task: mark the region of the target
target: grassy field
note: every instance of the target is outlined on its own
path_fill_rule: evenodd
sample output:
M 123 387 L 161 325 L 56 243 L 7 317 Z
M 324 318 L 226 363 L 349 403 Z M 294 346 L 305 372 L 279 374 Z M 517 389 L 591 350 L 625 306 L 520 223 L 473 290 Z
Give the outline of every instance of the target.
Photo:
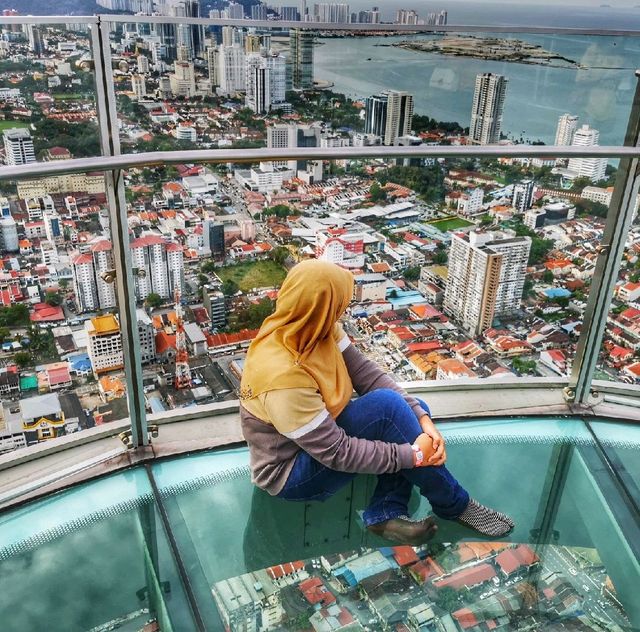
M 432 225 L 441 231 L 445 232 L 467 227 L 472 225 L 472 222 L 467 221 L 463 219 L 456 217 L 451 218 L 429 222 L 430 225 Z
M 54 94 L 53 96 L 54 100 L 64 101 L 65 100 L 77 100 L 83 98 L 83 95 L 79 93 L 62 93 L 58 94 Z
M 242 291 L 247 292 L 253 288 L 279 286 L 281 285 L 286 275 L 286 270 L 275 262 L 270 260 L 248 262 L 226 267 L 220 268 L 215 271 L 223 282 L 230 279 L 236 282 Z
M 7 129 L 14 128 L 28 128 L 29 124 L 25 122 L 16 120 L 0 120 L 0 132 L 1 132 Z

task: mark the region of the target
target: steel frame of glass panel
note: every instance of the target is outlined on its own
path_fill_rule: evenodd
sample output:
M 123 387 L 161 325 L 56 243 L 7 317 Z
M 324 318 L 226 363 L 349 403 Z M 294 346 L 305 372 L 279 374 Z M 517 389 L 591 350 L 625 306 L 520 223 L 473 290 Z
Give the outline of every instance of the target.
M 640 83 L 636 88 L 624 146 L 574 147 L 539 146 L 493 146 L 469 147 L 455 146 L 277 149 L 181 151 L 121 155 L 116 104 L 112 72 L 110 41 L 111 25 L 117 23 L 165 23 L 286 29 L 370 31 L 380 30 L 400 32 L 471 32 L 638 36 L 639 31 L 508 26 L 449 25 L 436 27 L 386 24 L 334 24 L 146 16 L 110 15 L 88 17 L 68 16 L 0 16 L 0 24 L 40 24 L 44 25 L 87 24 L 90 29 L 96 79 L 96 96 L 102 155 L 98 157 L 0 168 L 0 180 L 102 170 L 105 174 L 116 269 L 116 285 L 124 351 L 131 433 L 131 447 L 138 448 L 148 445 L 149 439 L 143 392 L 133 273 L 127 257 L 128 239 L 123 171 L 129 168 L 187 162 L 205 163 L 248 162 L 291 159 L 327 159 L 417 157 L 445 158 L 462 157 L 604 157 L 622 159 L 591 287 L 571 375 L 565 390 L 567 400 L 586 407 L 596 393 L 593 375 L 603 339 L 611 296 L 619 270 L 624 246 L 640 184 L 638 171 L 640 155 Z M 167 423 L 184 416 L 178 410 L 162 415 L 162 422 Z M 640 388 L 625 387 L 625 396 L 640 399 Z M 209 407 L 202 407 L 201 414 L 206 416 Z M 491 388 L 489 384 L 479 384 L 477 388 Z

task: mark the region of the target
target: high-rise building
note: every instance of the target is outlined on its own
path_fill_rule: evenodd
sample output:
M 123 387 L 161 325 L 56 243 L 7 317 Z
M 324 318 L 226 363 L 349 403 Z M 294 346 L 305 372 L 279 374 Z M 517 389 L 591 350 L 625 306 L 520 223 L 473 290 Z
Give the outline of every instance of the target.
M 20 128 L 11 128 L 4 131 L 4 144 L 6 160 L 6 165 L 18 165 L 30 163 L 36 161 L 34 145 L 30 132 L 26 129 Z
M 215 88 L 219 85 L 218 74 L 218 51 L 216 47 L 212 46 L 207 47 L 206 54 L 207 67 L 208 71 L 208 76 L 212 92 L 215 92 Z
M 246 90 L 246 83 L 245 54 L 243 49 L 239 45 L 235 44 L 231 46 L 223 45 L 219 47 L 218 62 L 218 70 L 219 92 L 223 95 L 230 96 Z
M 559 117 L 555 141 L 555 145 L 560 146 L 571 146 L 573 141 L 573 137 L 577 128 L 579 116 L 577 116 L 566 113 Z
M 573 158 L 569 160 L 568 169 L 569 174 L 574 177 L 587 177 L 595 183 L 605 178 L 607 162 L 607 158 Z M 590 125 L 584 125 L 575 132 L 573 137 L 572 146 L 579 147 L 591 147 L 599 145 L 599 131 L 588 126 Z
M 72 272 L 76 304 L 80 312 L 91 312 L 91 311 L 112 309 L 116 307 L 115 284 L 104 279 L 105 273 L 114 271 L 114 265 L 111 242 L 103 238 L 98 238 L 91 243 L 89 252 L 79 254 L 72 258 Z
M 244 19 L 244 9 L 242 4 L 234 2 L 229 2 L 226 10 L 228 15 L 228 19 Z
M 255 33 L 249 33 L 245 39 L 245 53 L 249 54 L 254 53 L 261 53 L 261 36 Z
M 530 237 L 516 237 L 514 231 L 498 231 L 494 232 L 472 232 L 467 235 L 459 233 L 453 234 L 449 253 L 448 276 L 443 305 L 445 313 L 451 316 L 472 336 L 476 336 L 491 326 L 495 317 L 512 313 L 520 307 L 524 287 L 525 275 L 531 244 Z
M 144 75 L 132 75 L 131 79 L 132 89 L 133 94 L 136 100 L 140 100 L 144 98 L 147 94 L 146 89 L 146 81 Z
M 284 21 L 299 21 L 301 18 L 297 7 L 293 6 L 284 6 L 278 8 L 280 19 Z
M 313 88 L 314 71 L 313 66 L 314 53 L 313 44 L 313 33 L 299 29 L 290 29 L 290 48 L 289 59 L 292 90 L 307 90 Z
M 167 241 L 157 234 L 153 233 L 147 233 L 139 238 L 132 241 L 129 246 L 131 261 L 134 268 L 144 271 L 143 275 L 138 274 L 135 279 L 137 301 L 144 301 L 150 293 L 155 293 L 165 299 L 173 298 L 176 287 L 183 291 L 183 254 L 181 246 L 175 242 Z
M 32 24 L 26 24 L 25 27 L 30 49 L 34 54 L 34 55 L 39 56 L 43 54 L 45 50 L 44 42 L 40 28 Z
M 152 320 L 146 312 L 139 307 L 136 311 L 136 316 L 139 339 L 141 362 L 143 364 L 147 364 L 155 361 L 156 357 L 155 335 L 155 331 Z
M 271 53 L 259 54 L 254 54 L 247 55 L 246 93 L 245 102 L 247 107 L 257 114 L 266 113 L 273 108 L 283 104 L 285 100 L 286 88 L 286 66 L 284 58 L 280 55 Z
M 205 253 L 209 253 L 215 258 L 224 258 L 225 254 L 224 224 L 207 218 L 203 223 L 203 241 Z
M 512 206 L 520 213 L 524 213 L 532 207 L 535 188 L 535 184 L 533 180 L 523 180 L 521 183 L 514 185 L 512 201 Z
M 413 96 L 406 92 L 392 91 L 385 91 L 378 95 L 374 95 L 366 99 L 365 110 L 365 133 L 380 136 L 384 145 L 391 145 L 396 144 L 397 139 L 410 133 L 413 119 Z
M 282 149 L 320 147 L 320 128 L 310 125 L 288 124 L 277 124 L 267 128 L 267 148 Z M 295 160 L 289 161 L 274 161 L 274 167 L 287 167 L 297 173 L 301 177 L 306 180 L 310 178 L 314 183 L 323 180 L 323 161 Z
M 477 74 L 472 111 L 469 140 L 473 144 L 487 145 L 497 143 L 500 139 L 503 110 L 508 80 L 503 76 L 490 73 Z
M 447 25 L 448 17 L 448 12 L 443 10 L 443 11 L 429 13 L 426 20 L 426 24 L 430 26 L 438 26 Z
M 175 96 L 181 96 L 186 98 L 190 98 L 196 96 L 196 87 L 194 65 L 192 62 L 178 61 L 174 61 L 174 72 L 169 76 L 171 91 Z
M 401 9 L 396 11 L 396 15 L 395 24 L 411 25 L 417 25 L 422 23 L 422 21 L 419 17 L 416 11 L 411 9 Z
M 149 73 L 150 68 L 149 59 L 146 55 L 141 54 L 137 56 L 137 68 L 139 74 L 145 74 Z
M 267 10 L 267 6 L 263 4 L 259 4 L 251 6 L 251 20 L 267 20 L 268 18 Z
M 314 21 L 322 23 L 348 23 L 350 20 L 350 12 L 348 4 L 336 3 L 319 3 L 314 5 Z
M 219 329 L 224 327 L 226 323 L 226 312 L 225 297 L 221 291 L 205 290 L 203 294 L 203 304 L 209 316 L 213 328 Z
M 19 249 L 19 242 L 16 222 L 11 215 L 7 216 L 3 215 L 0 219 L 0 251 L 7 253 L 17 252 Z
M 88 339 L 87 351 L 96 377 L 103 373 L 114 370 L 121 370 L 124 366 L 124 358 L 121 331 L 117 318 L 112 313 L 85 320 L 85 329 Z

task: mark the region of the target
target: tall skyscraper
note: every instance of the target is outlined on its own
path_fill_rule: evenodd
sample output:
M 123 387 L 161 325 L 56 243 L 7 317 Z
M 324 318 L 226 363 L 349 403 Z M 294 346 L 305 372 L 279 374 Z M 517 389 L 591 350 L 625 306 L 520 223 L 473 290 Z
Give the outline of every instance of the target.
M 4 144 L 6 160 L 6 165 L 18 165 L 30 163 L 36 161 L 34 145 L 30 132 L 26 129 L 20 128 L 12 128 L 4 131 Z
M 280 19 L 284 21 L 298 21 L 301 19 L 299 11 L 297 7 L 293 6 L 284 6 L 278 8 Z
M 233 2 L 229 2 L 227 7 L 228 19 L 244 19 L 244 9 L 242 4 L 237 3 Z
M 299 29 L 290 29 L 290 48 L 289 59 L 291 78 L 291 85 L 294 90 L 305 90 L 313 88 L 313 80 L 314 76 L 313 63 L 313 34 L 307 31 Z
M 211 46 L 207 48 L 206 54 L 206 58 L 208 71 L 208 75 L 211 86 L 212 92 L 215 92 L 215 88 L 219 85 L 218 72 L 218 52 L 217 47 Z
M 100 237 L 90 244 L 90 252 L 79 254 L 72 258 L 72 269 L 75 298 L 79 311 L 84 312 L 111 309 L 116 306 L 115 283 L 108 283 L 102 278 L 104 273 L 114 269 L 111 241 Z
M 385 91 L 378 95 L 374 95 L 366 99 L 365 112 L 365 133 L 374 134 L 381 137 L 384 145 L 394 145 L 399 137 L 407 135 L 411 132 L 414 105 L 412 96 L 406 92 L 394 91 Z
M 526 269 L 532 240 L 528 237 L 516 237 L 514 231 L 497 231 L 482 233 L 473 232 L 466 235 L 459 233 L 453 235 L 449 253 L 448 276 L 443 306 L 445 313 L 451 316 L 472 336 L 476 336 L 492 326 L 493 319 L 498 316 L 512 313 L 520 307 L 523 292 Z
M 271 108 L 271 70 L 267 66 L 265 58 L 258 54 L 251 54 L 247 56 L 246 67 L 246 84 L 245 105 L 257 114 L 261 114 L 269 112 Z
M 500 139 L 503 110 L 508 80 L 503 76 L 490 73 L 477 74 L 472 111 L 469 138 L 470 143 L 484 145 L 497 143 Z
M 573 158 L 569 160 L 568 167 L 569 173 L 575 177 L 586 177 L 590 179 L 595 183 L 605 178 L 607 162 L 607 158 Z M 572 146 L 579 147 L 591 147 L 599 145 L 599 131 L 591 128 L 587 125 L 583 125 L 574 133 Z
M 524 213 L 532 207 L 535 188 L 535 184 L 533 180 L 525 180 L 520 183 L 515 185 L 514 186 L 512 201 L 512 206 L 520 213 Z
M 132 75 L 131 79 L 132 87 L 132 91 L 136 99 L 139 100 L 146 96 L 146 83 L 144 75 Z
M 44 42 L 41 31 L 37 26 L 28 23 L 25 27 L 26 32 L 29 43 L 29 48 L 37 57 L 43 54 L 45 50 Z
M 267 147 L 286 149 L 320 147 L 320 129 L 314 126 L 297 124 L 277 124 L 267 128 Z M 285 166 L 297 172 L 299 176 L 308 176 L 316 183 L 323 179 L 323 161 L 295 160 L 289 161 L 275 161 L 273 166 Z
M 267 20 L 267 6 L 263 4 L 259 4 L 251 6 L 251 20 Z
M 196 87 L 194 65 L 192 62 L 174 61 L 174 72 L 169 76 L 172 93 L 176 96 L 182 96 L 186 98 L 190 98 L 196 96 Z
M 221 94 L 229 96 L 246 90 L 246 64 L 244 51 L 239 45 L 235 44 L 232 46 L 227 46 L 223 45 L 219 47 L 218 56 L 218 73 L 219 91 Z
M 419 17 L 416 11 L 411 9 L 401 9 L 396 12 L 395 24 L 412 25 L 417 25 L 422 23 L 422 21 Z
M 350 20 L 350 12 L 348 4 L 336 3 L 319 3 L 314 5 L 314 21 L 322 23 L 348 23 Z
M 559 117 L 555 141 L 555 145 L 560 146 L 572 146 L 573 138 L 578 125 L 578 117 L 567 113 Z
M 144 301 L 150 293 L 156 293 L 165 299 L 173 298 L 177 286 L 182 293 L 184 284 L 183 255 L 181 246 L 174 242 L 167 241 L 157 234 L 153 233 L 147 233 L 132 241 L 129 245 L 132 266 L 145 271 L 145 276 L 135 276 L 136 296 L 139 301 Z

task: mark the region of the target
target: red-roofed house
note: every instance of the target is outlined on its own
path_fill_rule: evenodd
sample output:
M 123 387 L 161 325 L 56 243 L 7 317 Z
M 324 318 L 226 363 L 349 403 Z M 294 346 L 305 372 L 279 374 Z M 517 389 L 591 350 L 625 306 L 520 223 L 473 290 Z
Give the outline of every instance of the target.
M 156 353 L 156 357 L 159 361 L 172 362 L 176 356 L 176 334 L 170 334 L 164 331 L 160 331 L 155 335 Z
M 487 563 L 482 563 L 462 570 L 454 573 L 440 580 L 432 582 L 434 586 L 439 589 L 448 587 L 456 589 L 467 588 L 472 588 L 492 579 L 497 576 L 493 567 Z
M 219 353 L 238 348 L 246 348 L 257 335 L 259 330 L 241 330 L 240 332 L 227 334 L 226 333 L 214 334 L 206 334 L 209 349 Z
M 335 596 L 327 588 L 319 577 L 313 577 L 299 583 L 298 587 L 303 594 L 305 598 L 310 604 L 315 605 L 320 603 L 324 606 L 328 606 L 336 601 Z
M 417 562 L 419 559 L 414 550 L 411 546 L 396 546 L 391 549 L 394 551 L 394 558 L 398 565 L 402 567 Z
M 51 306 L 45 303 L 38 303 L 33 306 L 33 311 L 30 315 L 30 320 L 35 323 L 54 322 L 65 320 L 63 309 L 59 306 Z
M 445 572 L 433 558 L 427 556 L 427 558 L 418 562 L 409 568 L 410 572 L 418 581 L 425 582 L 432 579 L 443 576 Z
M 292 575 L 297 573 L 304 569 L 304 563 L 301 561 L 296 561 L 277 565 L 268 568 L 267 573 L 273 580 L 277 580 L 283 577 Z
M 559 375 L 563 376 L 567 374 L 567 359 L 565 353 L 558 349 L 550 349 L 541 352 L 540 357 L 540 362 Z
M 472 611 L 467 608 L 464 608 L 452 613 L 452 617 L 455 619 L 463 631 L 477 625 L 479 623 L 476 617 Z
M 0 291 L 0 303 L 4 306 L 8 306 L 18 301 L 22 301 L 24 298 L 22 292 L 20 288 L 17 284 L 10 284 Z
M 68 362 L 61 362 L 45 366 L 42 372 L 43 382 L 46 382 L 47 388 L 42 390 L 49 390 L 53 391 L 72 386 L 72 380 Z
M 628 365 L 623 368 L 623 373 L 630 377 L 633 381 L 640 381 L 640 362 L 635 362 Z
M 619 287 L 617 293 L 618 297 L 620 300 L 628 303 L 633 302 L 640 300 L 640 283 L 633 283 L 629 282 Z
M 501 552 L 496 556 L 495 560 L 504 576 L 508 577 L 514 573 L 522 569 L 528 570 L 539 562 L 539 558 L 530 547 L 525 544 L 521 544 L 514 548 L 510 548 Z

